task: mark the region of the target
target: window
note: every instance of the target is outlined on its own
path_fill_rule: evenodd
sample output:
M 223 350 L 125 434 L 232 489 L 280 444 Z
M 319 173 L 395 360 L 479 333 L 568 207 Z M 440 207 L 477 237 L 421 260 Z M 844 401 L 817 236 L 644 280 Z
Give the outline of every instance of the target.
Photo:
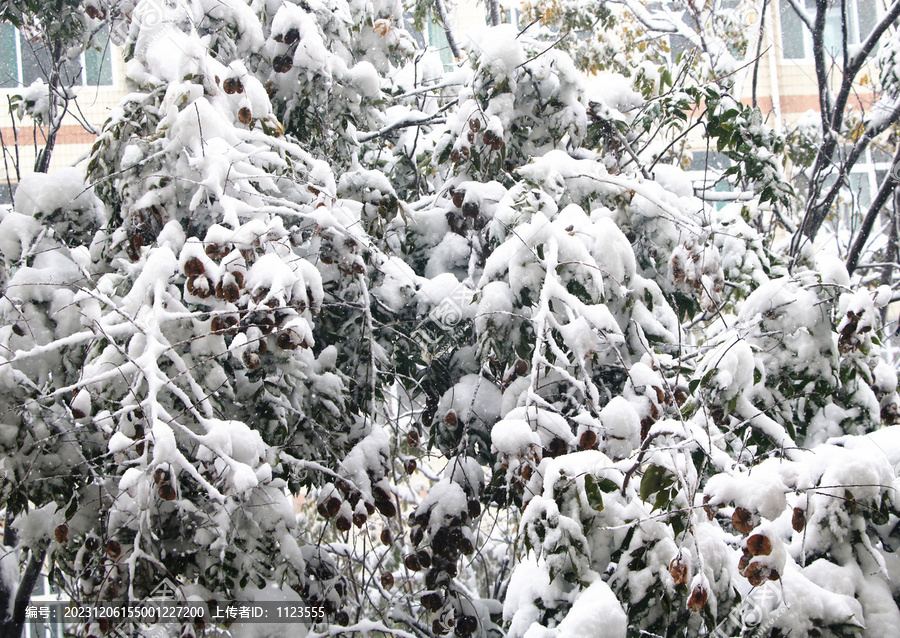
M 30 41 L 23 33 L 8 23 L 1 23 L 0 28 L 0 88 L 14 88 L 20 86 L 28 86 L 38 79 L 47 80 L 50 67 L 50 53 L 42 43 Z M 108 31 L 100 34 L 99 41 L 106 43 L 101 51 L 89 50 L 74 60 L 67 61 L 62 70 L 66 81 L 75 86 L 112 86 L 112 67 Z
M 427 37 L 429 45 L 438 50 L 440 57 L 445 69 L 451 68 L 454 62 L 454 57 L 451 50 L 444 30 L 442 26 L 430 20 L 427 26 Z
M 781 0 L 780 10 L 782 55 L 786 59 L 812 59 L 812 35 L 802 22 L 787 0 Z M 846 0 L 848 20 L 847 30 L 848 46 L 859 44 L 872 30 L 876 23 L 876 11 L 875 0 Z M 824 42 L 826 53 L 836 58 L 842 57 L 843 51 L 841 24 L 841 0 L 829 0 L 824 33 Z M 802 5 L 805 1 L 806 12 L 812 17 L 816 14 L 816 0 L 798 0 Z

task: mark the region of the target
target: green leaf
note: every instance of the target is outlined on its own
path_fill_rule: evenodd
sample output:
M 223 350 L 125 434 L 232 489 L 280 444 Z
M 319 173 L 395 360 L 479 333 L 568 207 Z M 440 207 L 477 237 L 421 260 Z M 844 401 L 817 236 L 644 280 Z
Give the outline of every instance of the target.
M 603 511 L 604 506 L 601 492 L 595 478 L 591 475 L 587 475 L 585 478 L 585 492 L 587 496 L 589 505 L 595 510 L 599 512 Z
M 670 472 L 661 466 L 655 465 L 650 465 L 643 475 L 640 488 L 640 498 L 646 502 L 650 502 L 650 497 L 657 493 L 655 501 L 654 509 L 665 507 L 671 501 L 672 493 L 668 490 L 674 484 L 674 478 Z

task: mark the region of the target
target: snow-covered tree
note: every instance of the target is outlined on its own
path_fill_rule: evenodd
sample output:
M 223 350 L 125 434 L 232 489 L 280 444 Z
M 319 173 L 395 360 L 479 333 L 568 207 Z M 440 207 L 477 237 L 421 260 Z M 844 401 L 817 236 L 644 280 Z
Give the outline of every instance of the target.
M 762 208 L 794 202 L 780 171 L 785 142 L 729 93 L 730 87 L 648 72 L 611 73 L 588 89 L 568 52 L 505 24 L 477 34 L 454 72 L 445 75 L 433 53 L 416 51 L 398 2 L 177 0 L 162 13 L 152 0 L 103 6 L 125 26 L 128 92 L 104 125 L 86 167 L 22 179 L 13 209 L 0 220 L 4 281 L 0 345 L 2 495 L 15 542 L 3 562 L 4 583 L 25 561 L 48 572 L 75 600 L 142 600 L 167 578 L 187 601 L 294 600 L 325 607 L 321 625 L 286 629 L 290 635 L 545 636 L 628 635 L 752 635 L 762 619 L 769 635 L 888 635 L 898 623 L 896 466 L 900 461 L 898 382 L 881 323 L 890 288 L 862 286 L 843 266 L 807 255 L 797 264 L 755 226 Z M 697 196 L 675 157 L 652 146 L 653 138 L 678 139 L 694 110 L 755 197 L 719 209 Z M 173 637 L 243 630 L 184 622 L 166 627 Z M 82 636 L 114 629 L 137 635 L 135 626 L 84 623 Z M 611 40 L 620 22 L 600 15 Z M 759 603 L 762 590 L 775 595 L 776 607 Z

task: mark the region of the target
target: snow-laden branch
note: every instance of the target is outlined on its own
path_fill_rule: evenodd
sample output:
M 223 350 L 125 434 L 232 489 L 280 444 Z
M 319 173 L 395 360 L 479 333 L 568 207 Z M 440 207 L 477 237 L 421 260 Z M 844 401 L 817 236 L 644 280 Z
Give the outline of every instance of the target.
M 359 143 L 365 143 L 390 134 L 395 131 L 411 127 L 435 123 L 442 120 L 442 115 L 459 101 L 455 99 L 443 106 L 434 114 L 425 114 L 418 111 L 413 111 L 396 121 L 376 132 L 357 134 L 356 138 Z

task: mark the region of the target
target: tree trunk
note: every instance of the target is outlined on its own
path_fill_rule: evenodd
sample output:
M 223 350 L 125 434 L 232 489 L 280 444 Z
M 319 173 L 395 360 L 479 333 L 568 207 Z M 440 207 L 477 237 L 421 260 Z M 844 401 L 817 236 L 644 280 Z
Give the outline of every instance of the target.
M 21 638 L 26 620 L 26 609 L 30 602 L 32 593 L 37 582 L 40 577 L 46 551 L 42 549 L 32 551 L 27 565 L 15 594 L 11 616 L 7 610 L 7 614 L 0 624 L 0 638 Z M 8 601 L 9 592 L 4 592 Z
M 490 16 L 489 14 L 491 26 L 499 26 L 502 21 L 499 0 L 489 0 Z

